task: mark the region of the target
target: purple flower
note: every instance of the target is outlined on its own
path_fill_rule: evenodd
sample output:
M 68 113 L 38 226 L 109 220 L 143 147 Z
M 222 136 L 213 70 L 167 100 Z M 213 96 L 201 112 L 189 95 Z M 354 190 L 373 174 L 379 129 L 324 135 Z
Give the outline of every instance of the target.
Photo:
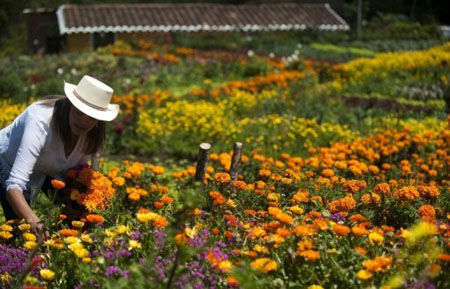
M 106 252 L 104 255 L 104 256 L 106 259 L 110 259 L 114 258 L 114 256 L 113 252 Z
M 217 241 L 216 244 L 216 246 L 223 248 L 226 248 L 226 244 L 220 241 Z
M 125 270 L 122 272 L 122 276 L 127 279 L 128 279 L 130 274 L 129 270 Z
M 329 219 L 332 221 L 337 222 L 341 221 L 345 221 L 346 219 L 346 218 L 338 213 L 333 213 L 335 214 L 330 215 Z
M 413 289 L 435 289 L 435 288 L 434 284 L 426 280 L 420 280 L 422 281 L 418 281 L 410 283 L 407 282 L 403 283 L 403 287 Z
M 154 233 L 155 241 L 155 247 L 159 249 L 162 249 L 165 245 L 165 237 L 167 236 L 165 232 L 158 230 L 157 229 Z
M 133 231 L 130 235 L 130 238 L 136 240 L 140 241 L 142 237 L 142 233 L 138 231 L 134 232 Z
M 110 276 L 117 275 L 121 274 L 121 271 L 119 267 L 114 265 L 108 267 L 105 273 L 105 276 Z
M 156 256 L 154 260 L 156 266 L 155 267 L 157 275 L 158 278 L 162 280 L 163 279 L 166 277 L 165 270 L 165 266 L 163 258 L 160 256 Z
M 0 274 L 8 273 L 12 276 L 22 272 L 26 263 L 28 255 L 20 249 L 10 248 L 4 245 L 0 245 Z

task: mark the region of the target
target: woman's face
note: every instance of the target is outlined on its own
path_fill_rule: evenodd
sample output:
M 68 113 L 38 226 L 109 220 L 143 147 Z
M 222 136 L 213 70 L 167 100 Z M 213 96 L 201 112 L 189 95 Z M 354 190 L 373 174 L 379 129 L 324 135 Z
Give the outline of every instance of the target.
M 74 106 L 72 105 L 70 109 L 69 118 L 69 123 L 71 131 L 73 135 L 79 136 L 86 133 L 95 127 L 98 122 L 98 120 L 94 119 L 80 111 Z

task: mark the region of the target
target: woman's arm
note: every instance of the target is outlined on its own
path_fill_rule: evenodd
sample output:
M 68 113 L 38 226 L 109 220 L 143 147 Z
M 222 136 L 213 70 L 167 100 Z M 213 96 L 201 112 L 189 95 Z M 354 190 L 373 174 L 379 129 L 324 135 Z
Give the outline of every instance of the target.
M 40 220 L 34 213 L 25 199 L 23 192 L 27 189 L 27 184 L 33 171 L 34 167 L 46 140 L 48 127 L 47 123 L 35 116 L 30 115 L 29 112 L 25 115 L 25 126 L 21 142 L 17 151 L 13 165 L 11 169 L 9 177 L 5 182 L 7 192 L 6 197 L 11 206 L 18 217 L 23 218 L 35 228 L 43 227 L 39 224 Z
M 43 226 L 40 222 L 40 219 L 36 216 L 27 202 L 24 196 L 22 191 L 16 188 L 12 188 L 6 192 L 6 196 L 7 200 L 16 214 L 19 218 L 23 218 L 27 223 L 31 224 L 33 230 L 42 230 Z

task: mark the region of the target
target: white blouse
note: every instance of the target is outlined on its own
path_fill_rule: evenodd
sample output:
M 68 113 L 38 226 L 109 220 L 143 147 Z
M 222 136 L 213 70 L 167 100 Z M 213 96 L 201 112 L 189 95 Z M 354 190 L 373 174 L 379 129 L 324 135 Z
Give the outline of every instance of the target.
M 0 183 L 7 191 L 13 188 L 19 189 L 27 194 L 27 198 L 34 200 L 37 196 L 35 189 L 39 191 L 44 181 L 46 176 L 61 178 L 66 170 L 83 163 L 87 163 L 87 156 L 82 153 L 83 147 L 85 143 L 85 135 L 80 136 L 76 145 L 70 155 L 66 157 L 62 140 L 56 135 L 52 131 L 50 124 L 53 115 L 54 105 L 43 104 L 44 101 L 34 103 L 29 106 L 8 126 L 0 130 Z

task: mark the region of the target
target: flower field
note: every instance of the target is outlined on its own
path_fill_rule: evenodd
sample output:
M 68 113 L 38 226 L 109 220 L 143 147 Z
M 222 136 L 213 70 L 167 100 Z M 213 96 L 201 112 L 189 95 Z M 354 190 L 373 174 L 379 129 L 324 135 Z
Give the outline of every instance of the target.
M 116 93 L 114 100 L 122 109 L 119 118 L 108 129 L 108 144 L 98 172 L 89 167 L 78 167 L 67 172 L 64 180 L 52 180 L 53 191 L 40 197 L 34 207 L 45 222 L 48 235 L 35 235 L 28 224 L 18 220 L 0 223 L 0 284 L 5 288 L 383 288 L 450 288 L 450 119 L 448 115 L 450 43 L 421 51 L 385 53 L 341 63 L 304 59 L 296 52 L 285 58 L 255 55 L 238 55 L 222 52 L 202 52 L 191 49 L 159 47 L 145 42 L 133 46 L 122 43 L 83 58 L 36 59 L 22 60 L 18 78 L 30 94 L 18 102 L 8 96 L 1 103 L 0 128 L 8 125 L 48 84 L 43 80 L 50 77 L 72 79 L 88 72 L 102 79 L 110 79 Z M 200 142 L 212 143 L 203 180 L 195 181 L 195 157 Z M 243 143 L 243 152 L 236 180 L 231 176 L 232 146 L 237 140 Z M 345 101 L 351 96 L 360 99 L 389 101 L 389 106 L 352 105 Z M 421 88 L 410 96 L 408 89 Z

